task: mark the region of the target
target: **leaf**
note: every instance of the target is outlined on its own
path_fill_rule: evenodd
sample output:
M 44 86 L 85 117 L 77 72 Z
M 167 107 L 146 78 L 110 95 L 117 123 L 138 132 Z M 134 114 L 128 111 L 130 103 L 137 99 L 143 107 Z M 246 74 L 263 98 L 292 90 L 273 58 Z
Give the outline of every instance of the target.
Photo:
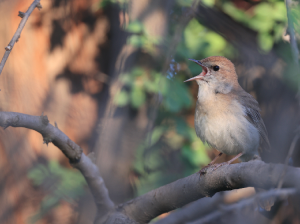
M 177 4 L 179 4 L 181 6 L 186 7 L 190 7 L 192 4 L 194 0 L 177 0 Z
M 196 19 L 192 19 L 189 23 L 184 31 L 184 40 L 185 44 L 192 55 L 193 55 L 197 54 L 200 47 L 203 42 L 202 38 L 204 37 L 205 31 L 204 33 L 204 28 Z
M 261 49 L 267 52 L 271 50 L 273 46 L 274 41 L 273 40 L 272 36 L 271 36 L 267 33 L 259 33 L 258 38 L 258 42 Z
M 200 144 L 196 144 L 201 148 L 196 149 L 196 150 L 187 145 L 184 146 L 181 151 L 183 157 L 187 159 L 194 167 L 199 167 L 208 163 L 209 162 L 209 158 L 206 153 L 206 151 L 204 147 L 202 147 L 200 139 L 198 142 L 200 141 Z
M 202 0 L 202 2 L 205 6 L 209 7 L 213 7 L 215 4 L 215 0 Z
M 140 35 L 132 35 L 127 39 L 127 43 L 134 46 L 135 47 L 139 48 L 143 46 L 145 42 L 145 37 Z
M 133 107 L 138 108 L 143 104 L 144 104 L 144 103 L 146 99 L 145 93 L 142 88 L 136 85 L 135 85 L 131 91 L 130 93 L 130 97 L 131 103 Z
M 129 97 L 127 92 L 123 90 L 121 91 L 117 94 L 116 95 L 114 99 L 114 103 L 119 106 L 123 106 L 127 105 L 129 101 Z
M 130 22 L 127 27 L 126 29 L 128 32 L 135 33 L 140 33 L 144 30 L 144 26 L 141 22 L 137 21 L 133 21 L 135 22 Z
M 152 145 L 156 144 L 161 137 L 164 133 L 166 129 L 165 127 L 159 126 L 157 128 L 156 126 L 152 132 L 151 137 L 151 145 Z

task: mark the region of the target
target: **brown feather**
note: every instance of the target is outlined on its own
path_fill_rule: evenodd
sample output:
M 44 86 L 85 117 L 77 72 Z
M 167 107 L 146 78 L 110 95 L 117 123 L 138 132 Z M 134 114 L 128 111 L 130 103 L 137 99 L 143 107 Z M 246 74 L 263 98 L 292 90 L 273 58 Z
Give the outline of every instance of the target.
M 260 135 L 260 144 L 259 151 L 261 152 L 264 150 L 269 151 L 270 149 L 270 145 L 266 128 L 262 118 L 260 114 L 260 110 L 258 102 L 257 102 L 253 96 L 245 91 L 240 87 L 237 91 L 239 92 L 238 94 L 233 92 L 236 98 L 243 106 L 245 110 L 245 116 L 249 122 L 255 126 L 258 130 Z

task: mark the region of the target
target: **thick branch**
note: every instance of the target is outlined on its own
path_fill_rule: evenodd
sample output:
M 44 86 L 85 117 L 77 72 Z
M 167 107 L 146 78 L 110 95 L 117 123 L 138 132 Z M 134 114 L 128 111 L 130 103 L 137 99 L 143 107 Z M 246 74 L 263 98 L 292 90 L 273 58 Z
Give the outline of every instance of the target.
M 82 153 L 82 148 L 68 138 L 65 134 L 56 127 L 50 124 L 47 116 L 42 115 L 40 116 L 35 116 L 27 115 L 19 113 L 11 112 L 0 112 L 0 124 L 3 128 L 12 127 L 23 127 L 34 130 L 42 134 L 45 143 L 47 144 L 51 142 L 61 150 L 70 161 L 72 166 L 80 170 L 85 178 L 94 197 L 94 199 L 98 209 L 98 215 L 100 214 L 102 218 L 105 218 L 105 215 L 108 215 L 109 211 L 113 209 L 114 205 L 110 198 L 109 199 L 108 191 L 99 172 L 98 168 L 86 155 Z
M 191 202 L 201 198 L 214 195 L 217 192 L 247 187 L 252 186 L 267 189 L 276 187 L 280 178 L 280 174 L 284 168 L 284 165 L 278 164 L 267 164 L 261 161 L 253 161 L 249 162 L 223 166 L 212 172 L 211 168 L 205 175 L 200 177 L 198 173 L 176 181 L 167 185 L 163 186 L 120 206 L 119 205 L 119 210 L 125 214 L 130 218 L 140 223 L 146 223 L 159 215 L 181 207 Z M 283 187 L 300 187 L 300 169 L 296 168 L 288 167 L 283 183 Z
M 19 39 L 22 31 L 30 15 L 35 8 L 41 9 L 42 7 L 40 3 L 40 0 L 34 0 L 26 12 L 27 13 L 19 12 L 19 15 L 22 19 L 17 30 L 16 31 L 12 39 L 8 45 L 8 46 L 5 47 L 6 52 L 5 53 L 0 64 L 0 74 L 1 74 L 5 64 L 14 45 Z
M 159 220 L 159 221 L 155 222 L 155 224 L 179 224 L 184 223 L 198 219 L 205 216 L 213 211 L 217 208 L 224 202 L 224 196 L 220 194 L 219 194 L 217 195 L 216 195 L 212 198 L 204 198 L 196 201 L 180 209 L 173 212 L 165 218 Z
M 76 168 L 81 171 L 82 174 L 85 178 L 88 184 L 93 196 L 98 210 L 97 214 L 97 218 L 100 223 L 102 223 L 106 220 L 109 213 L 114 208 L 114 204 L 109 197 L 108 191 L 96 165 L 92 162 L 90 158 L 88 157 L 83 153 L 79 162 L 71 165 L 75 168 Z
M 80 160 L 82 152 L 82 149 L 75 143 L 71 140 L 61 131 L 56 127 L 50 124 L 47 116 L 42 115 L 40 116 L 35 116 L 12 112 L 0 112 L 0 125 L 5 129 L 10 126 L 13 127 L 23 127 L 34 130 L 42 134 L 44 142 L 47 144 L 51 142 L 60 149 L 71 162 L 75 162 Z

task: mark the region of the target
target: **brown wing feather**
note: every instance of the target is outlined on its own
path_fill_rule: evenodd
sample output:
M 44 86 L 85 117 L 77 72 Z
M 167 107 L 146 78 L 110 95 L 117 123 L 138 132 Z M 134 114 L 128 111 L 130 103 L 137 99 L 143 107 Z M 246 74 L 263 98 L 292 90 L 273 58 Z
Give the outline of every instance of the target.
M 259 105 L 257 101 L 253 98 L 253 96 L 241 89 L 239 92 L 238 96 L 238 101 L 244 106 L 245 110 L 245 116 L 249 122 L 253 124 L 258 130 L 260 135 L 260 151 L 263 150 L 270 150 L 270 145 L 266 128 L 262 118 L 261 118 Z

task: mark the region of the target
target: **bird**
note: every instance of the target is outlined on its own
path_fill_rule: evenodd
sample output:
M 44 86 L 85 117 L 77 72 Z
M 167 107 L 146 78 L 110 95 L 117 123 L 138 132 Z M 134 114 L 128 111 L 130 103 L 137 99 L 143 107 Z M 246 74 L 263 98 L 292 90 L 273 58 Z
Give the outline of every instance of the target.
M 227 58 L 220 56 L 212 56 L 201 60 L 189 59 L 202 67 L 202 72 L 198 75 L 185 81 L 196 81 L 199 87 L 198 91 L 194 122 L 196 134 L 201 140 L 221 152 L 208 165 L 199 171 L 201 176 L 208 167 L 212 166 L 216 169 L 221 166 L 231 163 L 238 158 L 244 162 L 256 159 L 260 159 L 260 152 L 263 150 L 269 150 L 270 146 L 267 130 L 260 113 L 259 104 L 252 95 L 248 93 L 240 86 L 234 64 Z M 235 157 L 224 163 L 213 165 L 222 154 L 231 155 L 235 155 Z

